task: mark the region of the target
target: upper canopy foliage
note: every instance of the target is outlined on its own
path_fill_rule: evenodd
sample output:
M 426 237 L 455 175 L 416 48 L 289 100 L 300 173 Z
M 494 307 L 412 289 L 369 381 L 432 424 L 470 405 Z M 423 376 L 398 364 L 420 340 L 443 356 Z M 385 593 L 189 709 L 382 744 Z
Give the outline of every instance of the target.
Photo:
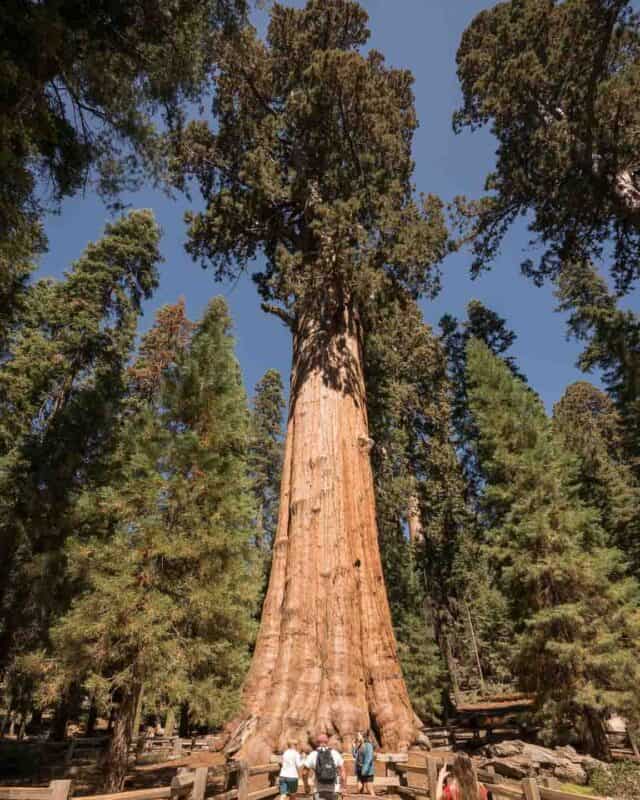
M 163 158 L 155 123 L 161 114 L 169 126 L 179 125 L 184 102 L 197 100 L 211 68 L 213 54 L 212 39 L 216 29 L 231 29 L 242 19 L 246 10 L 245 0 L 148 0 L 134 3 L 123 0 L 45 0 L 36 3 L 29 0 L 3 0 L 0 11 L 0 237 L 36 218 L 41 208 L 41 191 L 46 185 L 56 201 L 75 192 L 85 184 L 90 169 L 96 166 L 100 189 L 108 196 L 135 183 L 142 169 L 156 172 Z
M 518 216 L 531 211 L 530 229 L 547 247 L 539 265 L 525 263 L 524 268 L 540 283 L 546 276 L 555 276 L 566 256 L 597 260 L 608 254 L 607 243 L 613 241 L 612 271 L 619 291 L 625 292 L 640 273 L 640 161 L 638 156 L 640 141 L 640 17 L 628 0 L 511 0 L 479 14 L 465 32 L 456 59 L 465 102 L 453 119 L 456 130 L 490 124 L 499 144 L 495 169 L 487 178 L 488 197 L 466 209 L 476 227 L 474 271 L 485 268 L 495 255 L 509 226 Z
M 400 285 L 414 294 L 436 290 L 439 278 L 431 266 L 445 254 L 447 239 L 439 200 L 429 196 L 419 204 L 413 199 L 411 142 L 417 124 L 410 72 L 388 68 L 381 54 L 372 50 L 365 55 L 359 51 L 369 38 L 366 12 L 353 0 L 310 0 L 301 11 L 274 3 L 266 43 L 250 28 L 242 29 L 235 40 L 220 40 L 216 92 L 212 110 L 218 121 L 214 129 L 202 120 L 189 125 L 181 142 L 175 164 L 178 183 L 184 184 L 186 175 L 196 178 L 206 202 L 206 211 L 189 215 L 190 254 L 215 268 L 216 278 L 225 278 L 243 268 L 261 249 L 266 256 L 266 268 L 255 277 L 264 301 L 277 301 L 287 310 L 325 294 L 327 285 L 338 287 L 364 305 L 383 288 Z

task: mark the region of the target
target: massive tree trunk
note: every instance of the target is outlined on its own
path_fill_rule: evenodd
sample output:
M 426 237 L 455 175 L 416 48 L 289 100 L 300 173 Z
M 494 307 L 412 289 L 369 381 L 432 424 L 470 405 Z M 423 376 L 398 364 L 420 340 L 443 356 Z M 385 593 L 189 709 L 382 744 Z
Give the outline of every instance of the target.
M 300 319 L 295 332 L 290 406 L 281 490 L 278 526 L 273 548 L 272 569 L 253 661 L 244 689 L 245 720 L 236 733 L 235 746 L 242 740 L 244 753 L 250 760 L 262 760 L 292 737 L 304 741 L 323 731 L 347 744 L 357 731 L 372 729 L 384 749 L 404 749 L 417 737 L 419 722 L 412 709 L 397 656 L 379 551 L 362 362 L 361 334 L 356 312 L 346 303 L 331 312 Z

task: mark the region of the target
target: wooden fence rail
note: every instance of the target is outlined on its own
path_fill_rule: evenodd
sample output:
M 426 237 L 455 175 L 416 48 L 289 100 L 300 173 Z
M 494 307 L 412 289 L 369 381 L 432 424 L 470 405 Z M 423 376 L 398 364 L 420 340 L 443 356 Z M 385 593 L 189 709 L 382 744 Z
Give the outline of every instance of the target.
M 425 756 L 425 764 L 393 763 L 393 767 L 404 780 L 396 789 L 398 793 L 416 800 L 428 799 L 435 800 L 438 775 L 440 769 L 445 763 L 449 763 L 455 758 L 454 754 L 436 753 Z M 485 786 L 495 800 L 558 800 L 578 800 L 578 795 L 568 792 L 539 785 L 534 778 L 528 777 L 516 784 L 501 784 L 496 782 L 495 772 L 491 769 L 479 769 L 477 773 L 478 778 Z M 609 800 L 609 798 L 592 796 L 589 800 Z M 412 776 L 417 776 L 419 780 L 418 786 L 412 781 Z
M 211 767 L 199 767 L 194 770 L 182 769 L 177 772 L 170 785 L 115 793 L 79 796 L 76 800 L 208 800 L 265 800 L 278 795 L 277 777 L 280 767 L 277 763 L 250 766 L 242 759 Z M 378 757 L 396 774 L 395 778 L 387 772 L 387 776 L 378 780 L 379 785 L 412 800 L 435 800 L 438 775 L 441 766 L 452 761 L 455 754 L 433 752 L 424 756 L 424 763 L 410 763 L 405 755 Z M 519 783 L 501 784 L 492 768 L 477 770 L 478 777 L 496 800 L 578 800 L 575 794 L 539 785 L 533 778 L 526 778 Z M 71 800 L 71 780 L 55 780 L 46 787 L 0 787 L 0 800 Z M 591 800 L 609 800 L 605 798 L 591 796 Z
M 218 800 L 265 800 L 279 794 L 279 789 L 274 780 L 281 766 L 274 763 L 249 767 L 246 761 L 231 761 L 226 764 L 209 767 L 200 767 L 193 770 L 182 769 L 176 774 L 170 785 L 112 793 L 80 796 L 76 800 L 204 800 L 208 797 Z M 72 794 L 70 780 L 57 780 L 51 782 L 48 787 L 0 787 L 0 800 L 69 800 Z M 223 777 L 222 791 L 218 791 L 209 783 L 209 779 L 219 779 Z M 259 780 L 262 775 L 264 781 Z

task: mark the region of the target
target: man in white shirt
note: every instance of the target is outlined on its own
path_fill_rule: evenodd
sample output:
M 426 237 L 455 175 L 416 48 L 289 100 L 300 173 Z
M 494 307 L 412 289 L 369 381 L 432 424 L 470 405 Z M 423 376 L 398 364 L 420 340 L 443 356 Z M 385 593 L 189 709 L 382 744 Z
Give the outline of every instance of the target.
M 329 741 L 326 734 L 319 734 L 316 739 L 317 745 L 316 749 L 306 757 L 304 764 L 305 768 L 314 772 L 315 776 L 316 790 L 315 794 L 316 800 L 335 800 L 340 791 L 340 784 L 346 782 L 344 763 L 342 756 L 337 750 L 329 747 Z
M 297 747 L 297 741 L 288 741 L 287 747 L 282 756 L 282 764 L 279 776 L 279 789 L 282 799 L 289 798 L 295 799 L 298 789 L 299 771 L 303 766 L 304 761 Z

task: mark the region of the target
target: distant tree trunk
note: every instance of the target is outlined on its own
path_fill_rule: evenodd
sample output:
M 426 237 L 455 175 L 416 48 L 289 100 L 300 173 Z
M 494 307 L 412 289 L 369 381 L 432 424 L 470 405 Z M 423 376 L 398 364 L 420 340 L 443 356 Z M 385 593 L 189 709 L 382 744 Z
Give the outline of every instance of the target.
M 587 730 L 588 741 L 586 742 L 587 750 L 592 756 L 605 761 L 611 761 L 611 753 L 604 723 L 602 716 L 591 708 L 585 708 L 583 712 Z
M 26 730 L 27 734 L 32 735 L 36 735 L 41 733 L 42 729 L 42 711 L 37 708 L 33 708 L 30 717 L 27 723 Z
M 467 615 L 467 619 L 474 657 L 478 672 L 480 691 L 484 695 L 486 690 L 481 660 L 476 636 L 469 605 L 465 600 L 464 603 Z
M 188 738 L 190 731 L 190 723 L 189 706 L 188 702 L 184 702 L 180 708 L 179 736 L 182 738 Z
M 176 717 L 174 709 L 170 707 L 167 712 L 164 726 L 165 732 L 165 736 L 169 737 L 173 736 L 176 722 Z
M 97 705 L 94 698 L 92 698 L 90 704 L 87 720 L 86 727 L 86 736 L 90 737 L 94 735 L 98 712 Z
M 362 361 L 361 333 L 357 314 L 347 303 L 320 319 L 307 317 L 298 320 L 294 343 L 291 396 L 281 488 L 278 525 L 273 548 L 272 570 L 252 665 L 244 687 L 245 718 L 230 746 L 244 741 L 243 752 L 251 759 L 263 759 L 291 738 L 306 739 L 323 730 L 341 739 L 343 748 L 357 731 L 372 729 L 385 750 L 406 749 L 417 737 L 420 723 L 412 709 L 399 664 L 379 552 Z
M 51 732 L 51 738 L 55 741 L 62 741 L 66 738 L 67 726 L 72 715 L 77 708 L 78 704 L 78 689 L 77 685 L 73 684 L 66 689 L 61 697 L 54 714 Z
M 129 751 L 132 739 L 133 728 L 141 688 L 141 684 L 131 686 L 127 691 L 120 692 L 114 709 L 112 733 L 103 763 L 104 778 L 103 783 L 103 792 L 108 793 L 121 792 L 124 787 L 128 766 Z
M 418 499 L 415 495 L 411 495 L 408 505 L 407 514 L 407 519 L 409 531 L 409 539 L 412 544 L 421 544 L 424 540 L 424 534 L 420 512 L 419 503 Z

